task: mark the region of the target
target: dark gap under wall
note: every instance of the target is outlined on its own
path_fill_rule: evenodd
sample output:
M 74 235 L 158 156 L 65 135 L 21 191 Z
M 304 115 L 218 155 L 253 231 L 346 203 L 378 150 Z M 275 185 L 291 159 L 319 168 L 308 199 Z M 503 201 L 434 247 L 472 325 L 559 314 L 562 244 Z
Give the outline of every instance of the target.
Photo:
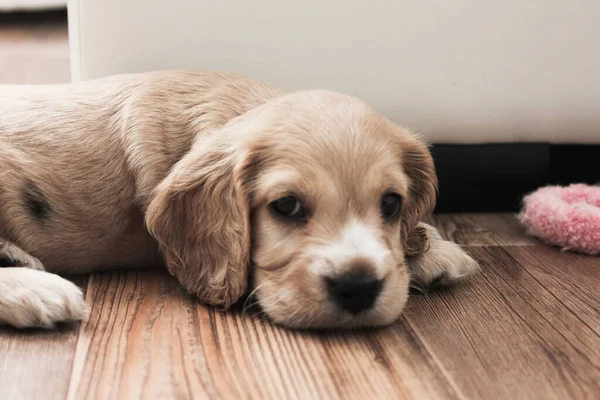
M 550 170 L 550 183 L 563 185 L 575 182 L 594 184 L 600 184 L 600 145 L 555 145 L 550 147 L 550 157 L 551 161 Z
M 510 143 L 506 144 L 477 144 L 473 145 L 439 144 L 432 146 L 432 152 L 435 162 L 440 183 L 439 187 L 440 191 L 436 212 L 514 212 L 519 210 L 523 196 L 544 185 L 553 184 L 567 185 L 573 183 L 582 183 L 595 184 L 600 183 L 600 145 L 555 145 L 544 143 Z

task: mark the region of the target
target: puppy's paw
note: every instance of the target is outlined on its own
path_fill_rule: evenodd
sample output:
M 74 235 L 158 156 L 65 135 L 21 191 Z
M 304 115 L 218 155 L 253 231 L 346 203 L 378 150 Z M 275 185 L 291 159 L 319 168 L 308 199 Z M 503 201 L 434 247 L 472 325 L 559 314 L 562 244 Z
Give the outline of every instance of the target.
M 439 245 L 445 248 L 439 250 L 438 254 L 441 258 L 434 264 L 438 267 L 439 273 L 428 281 L 428 285 L 443 285 L 452 283 L 460 280 L 473 274 L 479 270 L 479 264 L 457 244 L 449 241 L 445 241 Z M 427 273 L 425 278 L 430 278 Z
M 29 328 L 34 327 L 53 328 L 57 322 L 80 321 L 88 319 L 89 309 L 84 300 L 82 292 L 75 284 L 54 274 L 27 268 L 5 268 L 0 270 L 0 325 L 8 325 L 19 328 Z
M 457 244 L 443 239 L 435 228 L 426 224 L 422 224 L 426 228 L 430 248 L 425 252 L 413 257 L 408 257 L 407 260 L 413 281 L 420 286 L 437 286 L 450 284 L 460 280 L 478 271 L 479 267 L 478 263 Z
M 25 267 L 42 271 L 45 269 L 44 266 L 40 260 L 32 256 L 15 245 L 1 238 L 0 239 L 0 267 Z
M 27 257 L 29 258 L 23 259 L 23 266 L 28 268 L 33 269 L 40 271 L 44 271 L 45 269 L 43 263 L 38 259 L 32 256 Z

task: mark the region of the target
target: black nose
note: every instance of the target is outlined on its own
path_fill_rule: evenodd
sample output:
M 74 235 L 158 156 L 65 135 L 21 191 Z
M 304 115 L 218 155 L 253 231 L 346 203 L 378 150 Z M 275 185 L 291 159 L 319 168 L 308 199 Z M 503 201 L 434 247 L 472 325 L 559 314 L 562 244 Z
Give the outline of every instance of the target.
M 353 314 L 357 314 L 373 306 L 383 286 L 383 281 L 366 274 L 345 274 L 335 278 L 325 278 L 328 292 L 333 301 L 345 310 Z

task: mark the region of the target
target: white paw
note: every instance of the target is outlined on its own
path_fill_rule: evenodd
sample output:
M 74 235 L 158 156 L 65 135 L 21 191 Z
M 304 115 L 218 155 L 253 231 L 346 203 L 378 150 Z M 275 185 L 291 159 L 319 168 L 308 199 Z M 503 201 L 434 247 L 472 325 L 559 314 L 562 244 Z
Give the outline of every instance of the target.
M 77 321 L 86 320 L 89 314 L 89 309 L 85 302 L 82 292 L 75 284 L 54 274 L 27 268 L 2 268 L 0 272 L 0 325 L 8 325 L 19 328 L 39 327 L 50 328 L 54 327 L 56 322 Z
M 479 264 L 457 244 L 449 241 L 444 241 L 441 245 L 444 249 L 444 251 L 440 251 L 441 257 L 445 259 L 445 268 L 441 271 L 444 275 L 439 283 L 442 284 L 451 283 L 467 277 L 471 275 L 479 270 Z
M 428 225 L 423 224 L 427 229 L 427 233 L 430 247 L 428 251 L 407 260 L 410 268 L 412 279 L 419 284 L 424 286 L 449 284 L 471 275 L 479 270 L 479 264 L 457 244 L 443 239 L 439 234 L 436 229 Z
M 29 256 L 28 258 L 24 260 L 26 263 L 26 267 L 28 268 L 37 270 L 42 271 L 45 269 L 43 263 L 38 259 L 32 256 Z

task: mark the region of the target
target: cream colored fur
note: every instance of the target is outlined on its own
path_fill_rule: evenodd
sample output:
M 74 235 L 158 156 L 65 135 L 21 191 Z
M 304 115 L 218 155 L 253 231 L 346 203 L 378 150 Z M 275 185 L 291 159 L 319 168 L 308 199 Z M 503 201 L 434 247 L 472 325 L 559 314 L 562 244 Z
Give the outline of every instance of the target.
M 276 323 L 303 327 L 381 325 L 395 321 L 405 304 L 410 276 L 423 283 L 445 270 L 448 280 L 470 273 L 477 265 L 457 246 L 443 241 L 429 225 L 426 236 L 417 224 L 435 205 L 436 180 L 432 160 L 424 143 L 352 97 L 325 91 L 310 91 L 286 94 L 275 88 L 236 75 L 185 71 L 169 71 L 117 76 L 75 84 L 44 86 L 0 86 L 0 260 L 14 264 L 0 271 L 0 323 L 21 327 L 51 326 L 58 321 L 83 319 L 88 311 L 77 287 L 52 273 L 83 273 L 115 268 L 149 268 L 166 266 L 188 291 L 207 304 L 228 308 L 248 290 L 249 265 L 256 269 L 254 285 L 261 306 Z M 337 235 L 351 216 L 369 227 L 374 239 L 391 254 L 380 267 L 387 271 L 389 283 L 373 311 L 358 317 L 340 316 L 320 290 L 301 251 Z M 294 190 L 316 209 L 310 224 L 293 227 L 275 219 L 267 210 L 282 186 Z M 402 217 L 397 224 L 382 224 L 378 216 L 379 195 L 392 187 L 405 199 Z M 273 176 L 283 177 L 285 182 L 272 182 Z
M 24 267 L 19 268 L 0 268 L 0 325 L 10 325 L 18 328 L 33 327 L 39 327 L 50 328 L 54 327 L 56 322 L 85 320 L 89 312 L 81 291 L 75 284 L 57 275 Z
M 467 277 L 479 270 L 479 267 L 476 261 L 472 258 L 457 244 L 443 239 L 435 227 L 425 223 L 419 224 L 425 228 L 428 239 L 428 243 L 429 249 L 419 254 L 409 257 L 408 261 L 413 279 L 418 286 L 425 287 L 432 282 L 436 282 L 436 284 L 446 284 L 455 282 Z

